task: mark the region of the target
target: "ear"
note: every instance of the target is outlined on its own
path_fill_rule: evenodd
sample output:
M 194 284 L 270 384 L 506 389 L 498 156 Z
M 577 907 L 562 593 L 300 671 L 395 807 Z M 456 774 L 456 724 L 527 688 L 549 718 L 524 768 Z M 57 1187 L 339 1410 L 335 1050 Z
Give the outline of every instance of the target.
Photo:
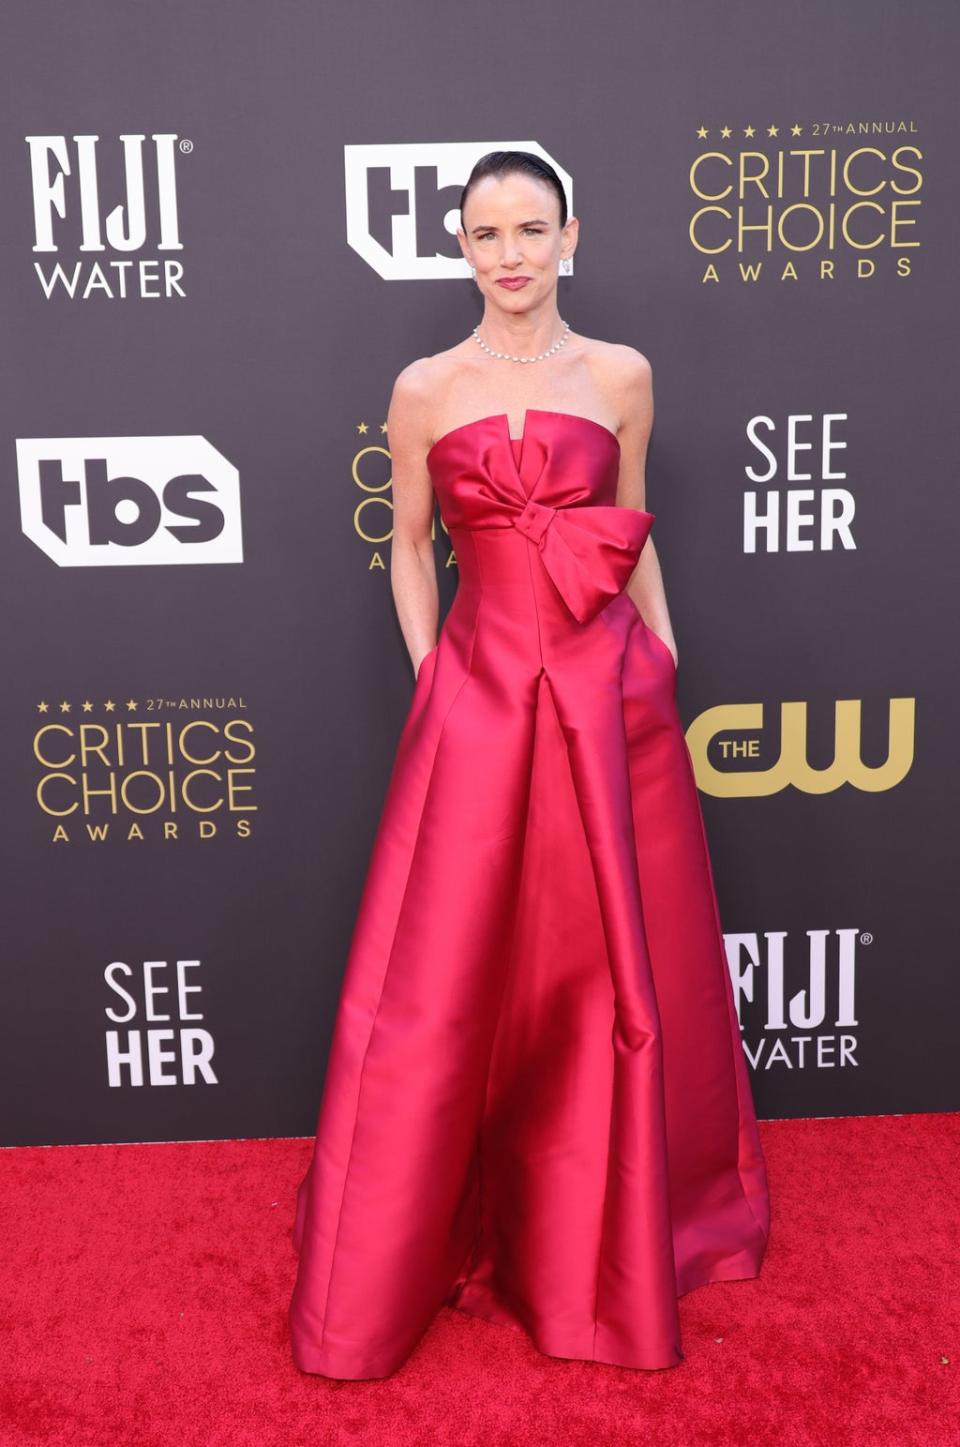
M 570 216 L 562 230 L 562 237 L 560 254 L 562 259 L 572 257 L 577 247 L 579 235 L 579 219 L 575 216 Z

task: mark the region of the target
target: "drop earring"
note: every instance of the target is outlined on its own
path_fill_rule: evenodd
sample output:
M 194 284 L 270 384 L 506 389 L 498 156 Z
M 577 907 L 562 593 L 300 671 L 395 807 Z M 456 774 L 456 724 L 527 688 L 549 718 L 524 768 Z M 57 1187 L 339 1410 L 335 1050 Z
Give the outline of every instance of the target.
M 472 279 L 476 281 L 477 272 L 475 266 L 471 266 L 470 270 Z
M 568 257 L 561 259 L 560 269 L 562 274 L 569 275 L 572 269 L 572 259 Z

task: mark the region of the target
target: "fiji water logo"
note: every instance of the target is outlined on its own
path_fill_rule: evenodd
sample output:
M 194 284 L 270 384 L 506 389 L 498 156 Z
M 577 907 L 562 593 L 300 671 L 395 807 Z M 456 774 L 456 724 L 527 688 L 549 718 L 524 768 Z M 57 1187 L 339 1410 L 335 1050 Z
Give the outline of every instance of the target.
M 857 995 L 862 957 L 875 944 L 872 931 L 851 927 L 831 929 L 807 929 L 806 938 L 790 937 L 788 931 L 733 932 L 723 935 L 744 1051 L 754 1071 L 855 1068 L 861 1063 Z
M 182 260 L 169 253 L 182 253 L 177 193 L 177 158 L 193 152 L 193 143 L 170 132 L 146 135 L 128 133 L 103 143 L 98 135 L 34 135 L 24 137 L 28 148 L 34 220 L 34 252 L 41 256 L 33 266 L 46 299 L 65 294 L 72 300 L 184 297 Z
M 22 531 L 58 567 L 241 563 L 243 558 L 238 470 L 205 437 L 189 435 L 23 439 L 16 440 Z
M 346 223 L 348 243 L 381 277 L 388 280 L 469 278 L 470 271 L 454 234 L 460 222 L 459 203 L 462 189 L 477 159 L 493 149 L 522 149 L 538 155 L 555 167 L 565 190 L 569 212 L 573 213 L 572 178 L 537 141 L 387 143 L 344 146 Z M 572 273 L 572 262 L 564 266 L 564 275 Z

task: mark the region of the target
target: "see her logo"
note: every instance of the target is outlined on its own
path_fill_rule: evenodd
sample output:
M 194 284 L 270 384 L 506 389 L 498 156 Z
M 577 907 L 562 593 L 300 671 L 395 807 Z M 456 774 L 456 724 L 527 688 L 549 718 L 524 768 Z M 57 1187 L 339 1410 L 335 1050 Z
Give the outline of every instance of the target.
M 103 971 L 106 982 L 119 1001 L 104 1008 L 109 1021 L 132 1028 L 106 1030 L 106 1052 L 109 1086 L 115 1088 L 126 1085 L 186 1085 L 219 1083 L 211 1064 L 215 1045 L 210 1031 L 188 1023 L 205 1018 L 191 997 L 201 994 L 202 986 L 188 981 L 188 971 L 199 970 L 199 960 L 179 960 L 173 965 L 166 961 L 146 961 L 136 970 L 124 962 L 113 962 Z

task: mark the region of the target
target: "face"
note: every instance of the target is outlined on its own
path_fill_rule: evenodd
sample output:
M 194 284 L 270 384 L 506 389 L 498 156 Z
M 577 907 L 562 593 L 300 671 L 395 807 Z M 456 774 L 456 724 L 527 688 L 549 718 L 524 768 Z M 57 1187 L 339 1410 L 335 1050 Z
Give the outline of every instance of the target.
M 478 286 L 488 301 L 510 312 L 522 313 L 556 294 L 559 260 L 573 254 L 577 243 L 578 221 L 572 216 L 561 230 L 559 199 L 551 186 L 525 173 L 512 173 L 502 177 L 486 176 L 471 189 L 464 207 L 463 222 L 457 233 L 464 256 L 476 269 Z

